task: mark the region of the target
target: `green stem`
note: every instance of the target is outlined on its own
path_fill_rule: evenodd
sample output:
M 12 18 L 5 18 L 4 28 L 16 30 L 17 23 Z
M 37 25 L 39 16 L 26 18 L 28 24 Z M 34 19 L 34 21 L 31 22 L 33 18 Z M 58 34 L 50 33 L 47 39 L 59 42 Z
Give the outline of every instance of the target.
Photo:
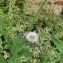
M 30 23 L 31 23 L 29 26 L 29 31 L 32 29 L 34 24 L 36 23 L 37 19 L 37 18 L 42 10 L 42 9 L 45 4 L 47 0 L 44 0 L 44 3 L 43 1 L 37 12 L 35 16 L 31 19 Z
M 41 5 L 39 9 L 34 17 L 34 19 L 32 20 L 36 21 L 37 19 L 37 18 L 42 10 L 42 9 L 45 4 L 47 0 L 44 0 L 44 1 Z
M 14 6 L 16 2 L 16 0 L 10 0 L 9 8 L 8 17 L 11 16 L 11 13 Z M 12 3 L 12 1 L 13 1 L 13 2 Z
M 3 62 L 3 63 L 7 63 L 7 62 L 1 53 L 0 52 L 0 56 Z

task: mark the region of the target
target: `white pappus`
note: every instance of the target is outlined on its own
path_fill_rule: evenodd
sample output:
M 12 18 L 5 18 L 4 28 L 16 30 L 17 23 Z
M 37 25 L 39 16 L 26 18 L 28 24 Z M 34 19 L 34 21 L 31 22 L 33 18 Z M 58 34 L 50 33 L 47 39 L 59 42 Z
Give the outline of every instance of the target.
M 30 42 L 34 43 L 38 41 L 38 34 L 35 32 L 30 32 L 26 35 L 26 39 Z

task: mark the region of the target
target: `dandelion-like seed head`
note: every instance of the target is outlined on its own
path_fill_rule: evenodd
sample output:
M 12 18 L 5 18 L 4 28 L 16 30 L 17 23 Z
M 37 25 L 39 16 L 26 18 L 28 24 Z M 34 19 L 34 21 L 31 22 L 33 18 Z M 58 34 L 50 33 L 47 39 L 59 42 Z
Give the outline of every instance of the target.
M 26 35 L 26 39 L 30 42 L 34 43 L 38 41 L 38 34 L 35 32 L 30 32 Z

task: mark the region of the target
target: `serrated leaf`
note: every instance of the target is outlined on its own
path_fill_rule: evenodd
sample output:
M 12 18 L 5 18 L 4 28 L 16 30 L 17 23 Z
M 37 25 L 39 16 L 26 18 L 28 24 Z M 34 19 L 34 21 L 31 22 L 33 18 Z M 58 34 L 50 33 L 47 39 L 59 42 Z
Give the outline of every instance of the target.
M 17 46 L 21 46 L 26 44 L 26 42 L 25 38 L 21 37 L 16 37 L 13 42 L 15 42 L 13 43 Z
M 20 48 L 24 45 L 26 45 L 26 41 L 25 38 L 21 37 L 16 37 L 13 41 L 12 52 L 13 53 L 17 50 L 15 49 L 19 50 L 19 48 Z
M 27 48 L 21 48 L 23 49 L 19 52 L 17 53 L 21 56 L 30 57 L 32 56 L 32 52 Z
M 13 45 L 13 43 L 11 42 L 7 42 L 9 43 L 5 45 L 4 49 L 11 49 L 11 48 Z

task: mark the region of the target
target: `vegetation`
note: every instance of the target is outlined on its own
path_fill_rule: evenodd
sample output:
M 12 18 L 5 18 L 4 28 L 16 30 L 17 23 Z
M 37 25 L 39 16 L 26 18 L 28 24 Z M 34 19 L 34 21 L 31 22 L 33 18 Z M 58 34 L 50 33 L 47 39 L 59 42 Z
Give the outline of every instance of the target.
M 53 13 L 53 10 L 48 11 L 48 14 L 46 11 L 48 10 L 44 11 L 42 9 L 44 8 L 44 4 L 46 7 L 47 0 L 44 0 L 40 5 L 38 10 L 36 11 L 38 12 L 35 12 L 31 11 L 31 13 L 27 13 L 30 12 L 26 10 L 26 6 L 31 5 L 26 3 L 27 0 L 1 0 L 0 3 L 0 63 L 63 63 L 63 20 L 62 15 L 60 15 L 58 16 Z M 30 32 L 34 32 L 33 33 L 29 35 L 33 35 L 30 37 L 33 39 L 26 38 L 27 34 L 28 33 Z M 33 41 L 36 36 L 37 38 L 37 40 L 35 40 L 34 44 Z M 37 34 L 32 34 L 34 33 L 35 33 Z

